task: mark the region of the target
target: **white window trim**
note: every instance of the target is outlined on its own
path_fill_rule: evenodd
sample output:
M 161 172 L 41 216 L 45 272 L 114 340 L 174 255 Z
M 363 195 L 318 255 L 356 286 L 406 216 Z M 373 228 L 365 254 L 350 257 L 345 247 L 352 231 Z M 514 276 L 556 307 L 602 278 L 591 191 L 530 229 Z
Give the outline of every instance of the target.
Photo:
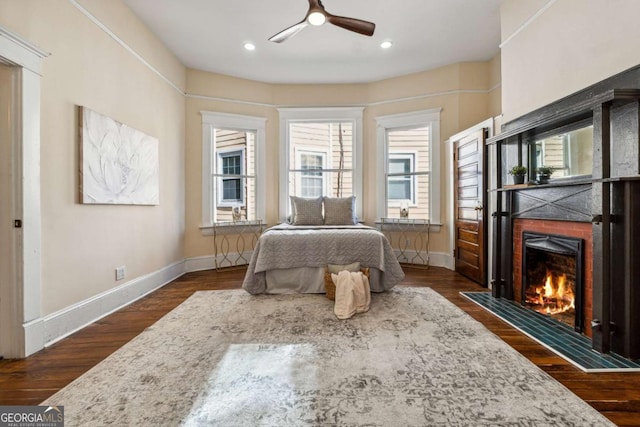
M 416 207 L 416 175 L 410 175 L 411 195 L 411 199 L 394 199 L 389 201 L 389 206 L 394 207 L 400 207 L 403 202 L 408 202 L 410 207 Z M 410 172 L 415 174 L 416 160 L 417 156 L 417 152 L 407 151 L 395 153 L 389 153 L 389 157 L 388 160 L 393 159 L 409 159 L 410 163 Z M 425 175 L 429 175 L 429 173 L 425 173 Z
M 278 108 L 280 120 L 280 179 L 279 202 L 279 221 L 284 222 L 290 207 L 288 177 L 290 166 L 289 128 L 291 123 L 316 122 L 330 122 L 349 121 L 353 122 L 353 136 L 354 140 L 353 155 L 353 172 L 354 194 L 356 198 L 356 214 L 359 218 L 363 217 L 363 205 L 362 201 L 363 195 L 363 113 L 364 107 L 329 107 L 325 108 Z
M 302 169 L 302 154 L 316 155 L 322 157 L 322 168 L 327 169 L 331 167 L 327 163 L 329 156 L 329 150 L 323 150 L 318 147 L 314 148 L 298 147 L 295 152 L 296 164 L 300 166 L 300 167 L 296 169 Z M 327 173 L 323 172 L 321 177 L 322 183 L 323 194 L 326 194 L 327 190 L 328 181 L 326 178 L 326 174 Z M 298 189 L 302 190 L 302 173 L 296 173 L 296 183 Z
M 209 233 L 204 229 L 212 226 L 214 217 L 213 204 L 212 173 L 215 169 L 215 160 L 212 156 L 214 149 L 213 144 L 215 135 L 213 131 L 215 128 L 251 132 L 255 132 L 255 169 L 256 219 L 264 220 L 266 216 L 265 189 L 266 154 L 265 150 L 266 142 L 266 118 L 208 111 L 200 111 L 202 118 L 202 219 L 201 229 L 205 235 Z
M 222 207 L 232 207 L 238 204 L 244 204 L 246 195 L 245 193 L 244 186 L 242 186 L 243 180 L 246 180 L 246 173 L 244 165 L 246 158 L 246 153 L 245 148 L 234 148 L 231 147 L 217 150 L 217 159 L 218 164 L 217 169 L 217 185 L 218 187 L 216 192 L 217 196 L 217 206 Z M 222 157 L 230 153 L 239 153 L 241 159 L 240 161 L 241 171 L 240 173 L 241 177 L 231 176 L 227 178 L 240 178 L 241 184 L 241 200 L 225 201 L 223 198 L 222 180 L 228 177 L 225 177 L 222 172 Z
M 440 118 L 441 108 L 435 108 L 415 112 L 382 116 L 376 117 L 377 127 L 377 152 L 381 154 L 377 158 L 376 178 L 377 186 L 377 218 L 386 217 L 387 191 L 386 177 L 387 173 L 387 132 L 397 129 L 428 126 L 430 130 L 429 137 L 430 148 L 429 163 L 429 202 L 430 224 L 435 225 L 441 225 L 441 211 L 440 202 L 442 191 L 440 184 Z

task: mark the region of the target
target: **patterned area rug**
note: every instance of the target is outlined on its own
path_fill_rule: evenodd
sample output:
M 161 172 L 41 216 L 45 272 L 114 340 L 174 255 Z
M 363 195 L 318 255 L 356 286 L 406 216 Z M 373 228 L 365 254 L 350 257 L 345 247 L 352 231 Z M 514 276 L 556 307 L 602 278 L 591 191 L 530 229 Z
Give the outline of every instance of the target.
M 173 425 L 194 426 L 296 426 L 301 425 L 404 426 L 612 426 L 609 421 L 458 308 L 429 288 L 398 288 L 372 296 L 371 311 L 342 321 L 333 316 L 333 302 L 320 295 L 250 295 L 240 290 L 198 292 L 143 333 L 44 403 L 65 406 L 66 426 L 108 425 L 127 426 Z

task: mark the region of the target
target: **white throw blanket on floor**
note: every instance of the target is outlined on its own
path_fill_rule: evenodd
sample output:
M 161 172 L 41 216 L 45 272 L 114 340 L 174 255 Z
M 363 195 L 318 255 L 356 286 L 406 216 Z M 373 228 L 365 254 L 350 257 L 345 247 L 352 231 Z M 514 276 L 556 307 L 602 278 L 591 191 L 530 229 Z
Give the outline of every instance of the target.
M 332 274 L 332 279 L 336 287 L 334 313 L 340 319 L 346 319 L 352 317 L 354 314 L 368 311 L 370 304 L 370 288 L 368 278 L 361 272 L 340 271 L 338 274 Z

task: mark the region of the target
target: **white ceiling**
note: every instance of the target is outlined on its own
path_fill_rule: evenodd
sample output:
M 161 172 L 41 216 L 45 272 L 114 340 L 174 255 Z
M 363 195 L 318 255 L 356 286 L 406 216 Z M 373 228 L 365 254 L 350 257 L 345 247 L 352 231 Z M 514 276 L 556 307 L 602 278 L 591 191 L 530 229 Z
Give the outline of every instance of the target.
M 123 0 L 133 11 L 187 67 L 270 83 L 362 83 L 408 74 L 459 62 L 488 60 L 498 53 L 500 40 L 500 23 L 499 10 L 502 0 L 322 0 L 328 13 L 375 22 L 377 28 L 371 38 L 326 23 L 320 27 L 309 26 L 292 38 L 280 44 L 267 41 L 271 36 L 303 19 L 309 7 L 308 0 Z M 386 39 L 392 39 L 395 45 L 389 50 L 380 49 L 380 43 Z M 251 41 L 257 46 L 255 51 L 246 51 L 243 47 L 244 41 Z

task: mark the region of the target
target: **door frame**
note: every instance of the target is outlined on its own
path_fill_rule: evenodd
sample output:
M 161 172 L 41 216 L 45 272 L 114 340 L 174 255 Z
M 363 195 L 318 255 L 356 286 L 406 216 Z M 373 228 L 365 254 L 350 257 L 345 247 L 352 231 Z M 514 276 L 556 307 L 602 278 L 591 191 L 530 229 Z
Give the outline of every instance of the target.
M 464 138 L 483 129 L 487 129 L 486 139 L 494 136 L 495 122 L 495 118 L 490 118 L 451 136 L 446 142 L 449 146 L 447 163 L 449 175 L 447 192 L 449 196 L 449 213 L 448 220 L 451 225 L 449 228 L 449 236 L 450 246 L 449 251 L 452 261 L 452 265 L 451 269 L 455 271 L 455 259 L 454 252 L 456 243 L 455 226 L 455 194 L 454 183 L 455 163 L 454 158 L 455 148 L 455 144 Z M 486 243 L 485 264 L 485 275 L 488 288 L 490 289 L 490 284 L 488 278 L 492 277 L 491 275 L 492 261 L 491 263 L 492 243 L 488 238 Z M 484 210 L 486 217 L 484 224 L 486 231 L 486 235 L 490 236 L 492 232 L 492 223 L 489 219 L 488 213 L 493 211 L 493 204 L 494 202 L 488 194 L 487 199 L 488 206 L 484 206 Z M 485 164 L 491 165 L 492 161 L 489 149 L 486 152 Z M 492 189 L 491 174 L 487 178 L 487 186 Z M 487 174 L 487 171 L 482 172 Z
M 0 59 L 5 63 L 18 68 L 12 108 L 15 113 L 12 124 L 12 147 L 13 151 L 11 180 L 10 184 L 12 195 L 9 200 L 14 217 L 9 220 L 20 220 L 20 225 L 13 228 L 14 232 L 9 245 L 12 253 L 13 267 L 7 274 L 6 281 L 8 285 L 0 288 L 3 305 L 7 311 L 4 317 L 9 324 L 3 326 L 0 353 L 4 358 L 21 358 L 44 348 L 44 337 L 41 313 L 41 221 L 40 176 L 40 111 L 42 60 L 49 54 L 21 37 L 0 26 Z

